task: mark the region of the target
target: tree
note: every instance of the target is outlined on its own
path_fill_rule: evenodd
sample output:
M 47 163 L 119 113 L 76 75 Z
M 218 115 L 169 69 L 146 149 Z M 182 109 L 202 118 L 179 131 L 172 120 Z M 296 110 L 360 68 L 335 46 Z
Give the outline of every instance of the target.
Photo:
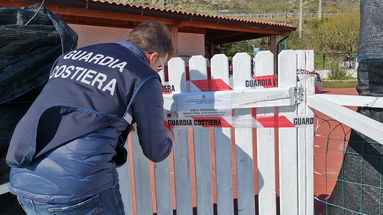
M 334 54 L 339 53 L 352 55 L 357 52 L 357 48 L 359 36 L 359 28 L 360 16 L 358 12 L 354 12 L 345 15 L 341 15 L 328 18 L 323 20 L 318 23 L 312 23 L 313 31 L 310 38 L 312 46 L 317 52 L 322 53 L 332 53 Z
M 304 5 L 310 3 L 314 1 L 315 0 L 300 0 L 299 3 L 299 30 L 298 28 L 299 32 L 299 37 L 301 40 L 302 36 L 303 22 L 303 11 Z M 294 3 L 294 0 L 290 0 L 290 5 L 293 1 Z
M 216 46 L 215 53 L 222 53 L 229 57 L 233 57 L 236 53 L 241 52 L 246 52 L 250 54 L 252 54 L 252 47 L 250 43 L 246 41 L 241 41 L 239 42 L 229 43 Z

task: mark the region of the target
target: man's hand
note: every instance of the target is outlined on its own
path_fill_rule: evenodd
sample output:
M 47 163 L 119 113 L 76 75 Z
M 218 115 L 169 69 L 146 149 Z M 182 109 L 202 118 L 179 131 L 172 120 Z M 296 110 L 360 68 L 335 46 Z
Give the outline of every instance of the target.
M 136 132 L 137 130 L 137 124 L 135 123 L 134 122 L 131 126 L 131 132 Z

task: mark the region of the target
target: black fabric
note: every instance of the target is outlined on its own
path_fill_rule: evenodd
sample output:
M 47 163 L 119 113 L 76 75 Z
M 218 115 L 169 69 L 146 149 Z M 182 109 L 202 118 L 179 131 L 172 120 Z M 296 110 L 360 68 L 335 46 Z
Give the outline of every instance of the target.
M 368 214 L 383 214 L 383 180 L 382 176 L 383 162 L 383 150 L 382 145 L 358 132 L 354 130 L 351 133 L 350 140 L 344 156 L 343 165 L 339 176 L 338 181 L 329 201 L 333 206 L 329 206 L 328 210 L 329 214 L 356 214 L 351 212 L 352 211 Z M 383 97 L 383 60 L 377 59 L 364 59 L 359 63 L 358 72 L 358 84 L 357 89 L 360 95 L 365 96 L 372 96 Z M 357 112 L 383 123 L 383 109 L 379 108 L 359 108 Z
M 9 168 L 6 164 L 5 159 L 12 133 L 17 123 L 21 118 L 25 114 L 29 108 L 31 104 L 41 91 L 42 87 L 37 87 L 31 91 L 13 100 L 6 103 L 0 105 L 0 184 L 7 183 L 9 176 Z
M 383 168 L 383 146 L 379 143 L 354 130 L 353 129 L 344 157 L 342 168 L 335 188 L 329 200 L 331 206 L 327 204 L 328 214 L 369 214 L 374 215 L 379 214 L 383 214 L 383 180 L 382 176 Z M 361 0 L 361 30 L 359 48 L 358 82 L 357 89 L 360 95 L 365 96 L 383 97 L 383 19 L 381 15 L 383 12 L 383 5 L 381 0 Z M 358 112 L 364 115 L 383 123 L 383 109 L 379 108 L 363 108 L 358 108 Z
M 41 85 L 47 81 L 50 69 L 56 58 L 62 54 L 75 48 L 77 41 L 77 34 L 72 30 L 58 17 L 45 8 L 41 9 L 28 25 L 25 25 L 36 12 L 36 9 L 24 9 L 0 7 L 0 40 L 2 44 L 0 48 L 0 104 L 10 100 L 21 95 L 37 86 Z
M 17 123 L 26 112 L 34 100 L 40 92 L 44 83 L 48 80 L 50 69 L 56 58 L 65 52 L 72 50 L 77 45 L 77 34 L 66 25 L 63 20 L 44 8 L 41 9 L 28 25 L 25 25 L 32 17 L 36 13 L 37 9 L 22 9 L 16 8 L 0 7 L 0 113 L 0 184 L 6 183 L 8 180 L 9 167 L 5 164 L 5 158 L 12 133 Z
M 361 0 L 360 12 L 361 14 L 360 39 L 358 51 L 358 55 L 359 59 L 383 59 L 383 21 L 382 17 L 383 11 L 383 4 L 382 0 Z
M 383 180 L 382 176 L 383 164 L 383 146 L 375 141 L 356 131 L 352 130 L 349 143 L 344 156 L 343 165 L 339 176 L 338 181 L 329 201 L 333 206 L 329 206 L 328 210 L 329 214 L 355 214 L 350 211 L 353 211 L 368 214 L 383 214 Z M 366 59 L 359 62 L 358 73 L 358 84 L 357 89 L 360 95 L 365 96 L 370 96 L 383 97 L 383 60 L 377 59 Z M 383 123 L 383 109 L 379 108 L 365 108 L 363 107 L 358 109 L 358 112 L 373 119 Z
M 3 195 L 0 195 L 0 204 L 1 206 L 0 215 L 27 215 L 19 204 L 16 196 L 10 193 L 7 193 Z
M 334 215 L 343 214 L 355 214 L 359 213 L 375 215 L 383 214 L 383 180 L 382 176 L 383 168 L 383 146 L 375 141 L 356 131 L 352 131 L 348 145 L 344 157 L 342 168 L 338 178 L 338 181 L 329 201 L 333 206 L 328 206 L 328 214 Z M 383 109 L 363 108 L 358 110 L 360 113 L 371 117 L 383 123 Z
M 362 96 L 373 96 L 382 97 L 383 95 L 383 59 L 365 59 L 359 62 L 358 73 L 358 83 L 357 87 L 358 93 Z M 383 23 L 383 19 L 382 17 L 382 21 Z M 383 38 L 382 36 L 382 40 L 383 42 Z

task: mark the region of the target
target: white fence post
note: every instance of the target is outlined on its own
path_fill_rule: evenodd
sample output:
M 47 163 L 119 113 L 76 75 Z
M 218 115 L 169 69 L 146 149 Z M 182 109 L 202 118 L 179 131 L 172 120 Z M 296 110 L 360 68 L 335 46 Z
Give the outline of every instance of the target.
M 192 194 L 191 187 L 190 164 L 190 158 L 188 134 L 188 130 L 184 128 L 174 128 L 174 132 L 176 139 L 176 141 L 173 146 L 174 154 L 174 165 L 176 200 L 176 205 L 177 213 L 182 214 L 188 215 L 192 215 Z M 187 91 L 186 83 L 186 79 L 185 62 L 181 58 L 177 57 L 178 58 L 173 58 L 168 62 L 169 74 L 169 80 L 168 84 L 173 85 L 175 89 L 175 93 L 183 93 Z
M 212 175 L 210 153 L 210 133 L 209 129 L 198 127 L 193 128 L 193 134 L 195 157 L 196 178 L 197 196 L 197 214 L 212 215 L 213 213 L 212 188 Z M 189 60 L 190 78 L 191 81 L 196 80 L 207 80 L 207 61 L 204 57 L 200 56 L 194 56 Z M 197 92 L 200 91 L 197 87 L 191 84 L 191 91 Z
M 156 190 L 156 211 L 158 215 L 164 215 L 171 214 L 173 213 L 172 202 L 172 188 L 170 180 L 170 157 L 169 155 L 166 159 L 158 163 L 154 163 L 155 188 Z M 165 77 L 164 70 L 163 70 L 158 73 L 160 75 L 162 83 L 169 84 L 165 82 Z
M 237 179 L 238 193 L 238 214 L 242 215 L 255 214 L 254 184 L 254 179 L 253 174 L 254 170 L 253 157 L 252 130 L 252 128 L 236 128 L 235 130 L 236 156 Z M 237 53 L 233 58 L 233 67 L 234 89 L 237 90 L 245 88 L 244 84 L 246 80 L 252 79 L 251 68 L 251 57 L 246 53 Z M 251 116 L 252 113 L 251 109 L 240 109 L 235 111 L 236 116 L 247 115 Z
M 298 128 L 298 171 L 299 179 L 298 177 L 299 189 L 299 214 L 314 214 L 314 201 L 313 203 L 314 195 L 314 184 L 313 180 L 314 176 L 314 158 L 313 160 L 314 152 L 314 143 L 313 124 L 303 128 Z M 314 116 L 313 111 L 308 107 L 307 102 L 307 96 L 312 96 L 315 92 L 315 75 L 299 75 L 299 81 L 298 86 L 302 88 L 304 97 L 303 102 L 298 105 L 298 115 L 304 116 L 308 118 L 313 118 Z M 312 50 L 296 50 L 298 60 L 297 63 L 299 69 L 313 70 L 314 64 L 314 54 Z
M 299 203 L 300 209 L 299 214 L 313 214 L 314 212 L 314 147 L 314 131 L 313 124 L 304 127 L 298 128 L 298 173 L 299 177 L 298 181 L 299 185 Z M 311 110 L 308 105 L 308 97 L 314 94 L 315 90 L 315 75 L 307 74 L 309 75 L 301 75 L 298 84 L 299 87 L 304 90 L 303 95 L 303 100 L 298 106 L 298 116 L 305 116 L 305 118 L 313 118 L 315 113 Z
M 306 63 L 306 65 L 305 69 L 309 71 L 314 71 L 315 69 L 314 52 L 314 50 L 305 50 L 305 54 L 306 58 L 305 57 L 306 61 L 305 59 Z
M 284 215 L 298 215 L 298 177 L 297 162 L 298 164 L 297 155 L 298 146 L 297 137 L 297 128 L 279 128 L 279 164 L 280 186 L 280 212 Z M 278 75 L 278 87 L 297 87 L 297 75 L 296 77 L 297 66 L 296 62 L 297 58 L 295 51 L 291 50 L 284 50 L 279 54 L 278 67 L 279 74 Z M 296 117 L 297 105 L 279 108 L 281 114 L 291 118 Z
M 136 132 L 131 133 L 132 137 L 132 149 L 134 168 L 134 176 L 136 196 L 136 202 L 137 214 L 144 215 L 153 215 L 152 207 L 152 203 L 151 186 L 149 166 L 149 161 L 144 155 L 140 146 L 137 134 Z
M 306 210 L 305 214 L 309 215 L 310 214 L 314 214 L 314 129 L 314 125 L 310 125 L 306 127 L 306 177 L 307 175 L 306 182 L 307 180 L 306 189 Z M 316 75 L 309 75 L 305 82 L 304 89 L 306 90 L 305 95 L 304 103 L 305 107 L 305 116 L 309 118 L 314 118 L 314 113 L 312 109 L 308 105 L 308 97 L 315 94 L 315 83 Z M 314 50 L 306 50 L 306 70 L 313 71 L 314 69 Z
M 266 214 L 271 215 L 276 214 L 276 186 L 275 145 L 275 136 L 274 127 L 269 128 L 257 128 L 257 147 L 258 167 L 259 179 L 263 179 L 263 187 L 259 187 L 259 214 Z M 274 76 L 274 58 L 273 54 L 269 51 L 260 51 L 255 57 L 255 65 L 254 72 L 255 77 L 270 76 Z M 257 118 L 260 117 L 265 117 L 274 116 L 274 108 L 257 108 L 256 111 Z
M 298 203 L 299 209 L 298 214 L 302 214 L 302 215 L 306 213 L 306 197 L 307 199 L 306 192 L 306 143 L 306 139 L 305 138 L 306 132 L 305 128 L 298 128 L 298 193 L 299 191 L 298 197 L 299 201 Z M 298 50 L 296 51 L 297 57 L 297 68 L 300 69 L 305 69 L 306 65 L 306 59 L 305 50 Z M 304 104 L 300 104 L 299 106 L 298 104 L 298 115 L 304 115 L 305 111 L 305 109 Z M 299 85 L 302 86 L 302 84 Z
M 118 178 L 119 176 L 119 183 L 121 196 L 124 206 L 124 210 L 126 214 L 133 214 L 132 192 L 131 181 L 130 168 L 129 163 L 130 165 L 129 157 L 129 155 L 127 161 L 124 165 L 120 166 L 122 167 L 117 168 Z M 126 149 L 128 154 L 132 153 L 127 149 L 128 143 L 126 143 L 125 146 Z
M 306 171 L 307 179 L 306 177 L 307 182 L 306 186 L 306 204 L 307 206 L 305 214 L 309 215 L 314 214 L 314 125 L 309 125 L 305 128 L 306 130 L 306 142 L 307 146 L 306 153 Z M 305 115 L 309 118 L 314 118 L 314 113 L 312 109 L 308 105 L 308 97 L 313 95 L 315 92 L 315 75 L 312 75 L 307 79 L 305 88 L 306 92 L 305 104 L 306 110 Z
M 164 215 L 171 214 L 173 213 L 172 202 L 172 193 L 170 179 L 170 167 L 169 165 L 170 161 L 170 157 L 167 157 L 166 159 L 158 163 L 154 164 L 155 177 L 156 199 L 156 204 L 157 214 L 160 215 Z
M 217 201 L 217 211 L 219 215 L 229 215 L 234 213 L 233 200 L 232 168 L 231 167 L 232 160 L 231 141 L 231 128 L 214 128 L 215 142 L 216 173 Z M 229 68 L 228 59 L 225 55 L 222 54 L 218 55 L 214 55 L 211 61 L 211 79 L 221 79 L 224 83 L 229 84 Z

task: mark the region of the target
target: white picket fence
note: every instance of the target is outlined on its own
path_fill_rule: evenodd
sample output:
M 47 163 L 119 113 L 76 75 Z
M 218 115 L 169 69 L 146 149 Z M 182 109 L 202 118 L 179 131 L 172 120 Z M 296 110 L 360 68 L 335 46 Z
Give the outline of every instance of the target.
M 383 99 L 376 97 L 325 95 L 314 94 L 314 75 L 296 75 L 299 69 L 313 70 L 313 51 L 297 50 L 285 50 L 278 55 L 278 85 L 256 86 L 264 80 L 272 81 L 274 77 L 274 55 L 268 51 L 259 52 L 253 59 L 246 53 L 237 53 L 233 59 L 233 75 L 229 74 L 228 58 L 223 55 L 216 55 L 209 61 L 201 56 L 193 56 L 187 63 L 180 58 L 172 58 L 168 63 L 168 76 L 161 74 L 165 89 L 171 89 L 171 93 L 164 94 L 164 109 L 169 113 L 174 113 L 185 107 L 185 98 L 191 99 L 202 96 L 213 101 L 230 110 L 232 116 L 223 116 L 231 126 L 209 128 L 200 126 L 186 127 L 174 127 L 176 139 L 172 153 L 167 159 L 159 163 L 153 164 L 142 153 L 137 135 L 132 133 L 126 146 L 128 150 L 129 158 L 127 163 L 118 169 L 121 193 L 126 214 L 143 215 L 150 215 L 155 212 L 159 215 L 172 215 L 174 210 L 181 215 L 193 215 L 193 207 L 199 215 L 215 214 L 213 204 L 215 204 L 218 215 L 235 214 L 253 214 L 270 215 L 277 214 L 277 196 L 279 196 L 279 213 L 285 215 L 308 215 L 314 213 L 314 167 L 313 162 L 314 131 L 312 122 L 303 126 L 295 125 L 296 120 L 313 118 L 312 107 L 378 141 L 383 144 L 383 124 L 341 106 L 359 106 L 383 108 Z M 0 194 L 7 193 L 7 183 L 0 186 Z
M 154 165 L 154 176 L 150 174 L 150 163 L 142 154 L 136 135 L 132 135 L 132 151 L 128 150 L 133 161 L 133 165 L 128 163 L 118 169 L 126 214 L 133 214 L 134 208 L 138 215 L 153 214 L 152 202 L 156 201 L 156 214 L 172 214 L 173 208 L 172 192 L 175 192 L 175 207 L 177 214 L 188 215 L 193 214 L 193 206 L 196 206 L 197 214 L 209 215 L 213 214 L 213 203 L 217 204 L 218 215 L 231 214 L 277 214 L 277 192 L 280 197 L 280 214 L 313 214 L 313 124 L 302 127 L 288 126 L 278 128 L 278 122 L 273 125 L 265 125 L 261 119 L 278 119 L 282 116 L 292 121 L 299 117 L 313 118 L 313 113 L 307 106 L 305 97 L 314 94 L 314 77 L 310 75 L 303 76 L 297 83 L 297 68 L 309 69 L 313 63 L 313 51 L 296 51 L 288 50 L 280 53 L 278 61 L 278 87 L 249 87 L 248 81 L 274 76 L 274 55 L 268 51 L 259 52 L 253 59 L 247 53 L 238 53 L 233 58 L 233 73 L 230 77 L 228 58 L 224 55 L 215 55 L 210 62 L 202 56 L 194 56 L 188 61 L 188 68 L 182 58 L 172 58 L 168 63 L 168 79 L 162 75 L 164 85 L 173 90 L 172 94 L 164 94 L 164 109 L 171 112 L 177 111 L 181 97 L 205 96 L 216 99 L 225 98 L 234 109 L 232 119 L 242 126 L 208 128 L 196 126 L 192 128 L 174 127 L 177 141 L 174 145 L 174 158 L 165 160 Z M 217 84 L 211 83 L 210 90 L 219 90 L 216 92 L 205 92 L 203 81 L 210 77 Z M 235 211 L 233 190 L 237 186 L 237 206 Z M 195 176 L 190 173 L 193 160 L 195 167 Z M 277 189 L 276 174 L 279 174 L 279 193 Z M 155 189 L 151 188 L 151 177 L 154 177 Z M 192 195 L 194 191 L 197 205 L 193 205 Z M 192 178 L 195 178 L 195 191 L 192 188 Z M 233 182 L 233 164 L 235 164 L 235 177 Z M 129 176 L 131 166 L 135 176 Z M 174 177 L 175 186 L 172 187 L 171 178 Z M 134 191 L 130 183 L 134 178 Z M 280 150 L 276 155 L 276 145 Z M 225 87 L 218 87 L 222 82 Z M 238 122 L 239 119 L 249 124 Z M 276 160 L 280 161 L 277 169 Z M 135 197 L 135 205 L 131 197 Z M 194 148 L 193 153 L 188 150 Z

